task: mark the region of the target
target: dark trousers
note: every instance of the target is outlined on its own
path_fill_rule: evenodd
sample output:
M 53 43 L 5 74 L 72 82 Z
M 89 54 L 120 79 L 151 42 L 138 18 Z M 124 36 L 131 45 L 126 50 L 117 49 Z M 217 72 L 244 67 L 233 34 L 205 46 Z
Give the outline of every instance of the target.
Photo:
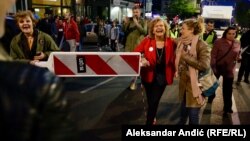
M 245 80 L 247 81 L 249 76 L 250 66 L 250 55 L 246 55 L 248 54 L 242 56 L 242 58 L 241 63 L 238 74 L 238 78 L 237 81 L 240 82 L 242 78 L 243 74 L 244 76 L 244 80 Z
M 154 119 L 156 116 L 157 111 L 160 100 L 163 93 L 165 89 L 166 85 L 160 86 L 154 83 L 147 83 L 143 82 L 143 86 L 144 85 L 147 97 L 148 107 L 147 113 L 147 117 L 146 124 L 148 125 L 152 125 L 154 121 Z
M 232 111 L 232 96 L 233 86 L 233 82 L 234 78 L 230 78 L 223 76 L 223 83 L 222 87 L 223 86 L 222 90 L 223 94 L 224 108 L 223 107 L 224 112 L 228 112 Z
M 111 40 L 111 46 L 110 46 L 112 50 L 112 51 L 116 51 L 117 43 L 116 44 L 115 40 Z
M 223 111 L 227 113 L 228 112 L 232 111 L 232 96 L 233 86 L 233 82 L 234 78 L 223 76 L 222 88 L 223 98 L 224 106 Z M 214 99 L 215 95 L 215 94 L 212 96 L 208 98 L 210 98 Z M 217 79 L 219 79 L 220 75 L 216 75 Z
M 104 36 L 98 36 L 98 47 L 102 48 L 102 47 L 106 45 L 106 37 Z

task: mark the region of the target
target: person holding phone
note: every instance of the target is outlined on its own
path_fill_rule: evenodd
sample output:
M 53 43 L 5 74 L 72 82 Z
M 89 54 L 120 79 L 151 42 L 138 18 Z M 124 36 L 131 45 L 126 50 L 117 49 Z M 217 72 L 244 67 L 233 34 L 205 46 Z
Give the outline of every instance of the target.
M 34 17 L 31 11 L 20 11 L 15 16 L 17 24 L 19 27 L 21 31 L 21 33 L 20 33 L 13 38 L 10 45 L 10 55 L 14 60 L 18 60 L 29 63 L 34 64 L 39 61 L 46 61 L 52 51 L 57 51 L 61 50 L 59 49 L 54 41 L 51 36 L 35 28 L 34 29 L 35 21 Z
M 133 17 L 130 18 L 126 17 L 123 22 L 123 30 L 125 34 L 125 40 L 127 41 L 124 41 L 125 51 L 128 52 L 132 52 L 135 48 L 144 38 L 147 34 L 147 22 L 142 18 L 141 17 L 141 12 L 140 7 L 135 6 L 132 10 L 133 10 Z M 131 90 L 135 90 L 137 87 L 136 83 L 137 77 L 135 77 L 132 81 L 130 85 L 130 88 Z

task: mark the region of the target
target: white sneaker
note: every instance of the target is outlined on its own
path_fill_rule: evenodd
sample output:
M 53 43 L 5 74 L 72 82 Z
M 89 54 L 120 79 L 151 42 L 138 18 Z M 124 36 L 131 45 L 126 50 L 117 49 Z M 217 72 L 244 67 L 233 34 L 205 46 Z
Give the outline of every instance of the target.
M 136 82 L 132 82 L 130 85 L 130 90 L 136 90 L 137 89 L 137 85 Z

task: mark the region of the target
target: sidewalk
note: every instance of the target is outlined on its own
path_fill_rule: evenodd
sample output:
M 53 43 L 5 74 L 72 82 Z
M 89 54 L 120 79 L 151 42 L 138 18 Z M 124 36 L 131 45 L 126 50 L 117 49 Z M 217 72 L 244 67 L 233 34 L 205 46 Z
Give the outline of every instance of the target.
M 238 73 L 238 69 L 236 69 L 233 86 L 233 95 L 232 99 L 233 105 L 232 107 L 233 113 L 231 114 L 227 117 L 223 117 L 223 105 L 222 84 L 222 77 L 220 77 L 220 86 L 217 90 L 215 99 L 214 99 L 212 104 L 207 103 L 204 107 L 202 117 L 201 124 L 211 124 L 220 125 L 224 124 L 229 125 L 239 125 L 250 124 L 249 118 L 250 116 L 250 88 L 250 84 L 248 84 L 242 81 L 238 86 L 236 83 Z M 239 64 L 237 64 L 237 68 L 239 68 Z

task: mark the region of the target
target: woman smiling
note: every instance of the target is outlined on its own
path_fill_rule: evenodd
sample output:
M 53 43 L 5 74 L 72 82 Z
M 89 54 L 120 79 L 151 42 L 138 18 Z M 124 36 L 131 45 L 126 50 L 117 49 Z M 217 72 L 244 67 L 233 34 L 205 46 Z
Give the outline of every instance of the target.
M 53 51 L 59 51 L 59 49 L 56 44 L 53 40 L 49 35 L 34 28 L 35 22 L 32 12 L 28 11 L 21 11 L 16 14 L 16 20 L 17 24 L 21 31 L 21 33 L 20 33 L 13 38 L 10 47 L 10 56 L 14 59 L 19 60 L 33 64 L 36 62 L 41 61 L 46 61 L 48 58 L 49 54 Z
M 187 19 L 183 21 L 182 26 L 180 32 L 181 32 L 181 36 L 178 41 L 177 52 L 175 63 L 176 67 L 176 77 L 180 76 L 179 77 L 179 99 L 181 103 L 181 116 L 179 124 L 185 125 L 188 120 L 188 125 L 199 124 L 200 120 L 199 116 L 200 110 L 203 105 L 205 101 L 204 97 L 202 96 L 202 92 L 198 85 L 198 76 L 197 72 L 202 71 L 209 69 L 210 65 L 210 54 L 208 49 L 208 45 L 202 40 L 198 37 L 201 35 L 204 28 L 204 22 L 202 18 L 197 19 Z
M 142 83 L 145 88 L 147 97 L 148 104 L 147 119 L 146 124 L 149 125 L 156 124 L 155 119 L 160 99 L 164 91 L 166 86 L 172 84 L 175 70 L 174 62 L 175 58 L 174 48 L 174 44 L 173 40 L 168 37 L 169 33 L 169 27 L 165 21 L 159 18 L 155 18 L 151 23 L 149 31 L 149 36 L 144 39 L 135 49 L 135 51 L 144 54 L 144 58 L 142 58 L 142 63 L 141 75 Z

